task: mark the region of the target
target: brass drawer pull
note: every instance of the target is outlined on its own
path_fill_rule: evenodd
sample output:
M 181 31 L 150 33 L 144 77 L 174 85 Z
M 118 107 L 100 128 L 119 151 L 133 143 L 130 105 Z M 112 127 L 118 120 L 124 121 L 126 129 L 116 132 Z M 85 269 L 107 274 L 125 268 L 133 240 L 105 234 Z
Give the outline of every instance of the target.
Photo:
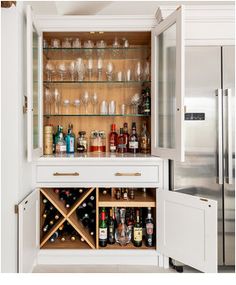
M 115 176 L 141 176 L 141 173 L 121 173 L 117 172 L 119 173 L 115 173 Z
M 70 173 L 62 173 L 57 172 L 53 173 L 53 176 L 79 176 L 79 173 L 78 172 Z

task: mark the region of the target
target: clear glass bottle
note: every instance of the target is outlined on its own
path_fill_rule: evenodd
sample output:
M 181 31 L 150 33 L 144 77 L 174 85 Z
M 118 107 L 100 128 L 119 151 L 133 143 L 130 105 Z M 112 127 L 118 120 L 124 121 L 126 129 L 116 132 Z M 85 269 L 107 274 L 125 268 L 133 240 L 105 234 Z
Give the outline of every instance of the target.
M 60 132 L 58 142 L 57 140 L 56 147 L 56 153 L 58 154 L 62 154 L 66 153 L 66 143 L 64 139 L 63 134 L 64 133 Z
M 79 133 L 79 137 L 77 139 L 77 151 L 81 153 L 86 152 L 87 152 L 88 147 L 88 143 L 87 139 L 85 135 L 86 135 L 86 132 L 84 131 L 80 131 Z
M 119 223 L 115 232 L 115 236 L 116 242 L 120 244 L 121 246 L 125 246 L 126 245 L 130 242 L 131 238 L 131 234 L 129 230 L 129 229 L 125 223 L 125 216 L 126 210 L 125 208 L 121 208 L 120 211 L 120 223 Z
M 145 154 L 150 153 L 151 147 L 151 137 L 147 129 L 147 124 L 145 121 L 143 124 L 143 129 L 140 136 L 140 152 Z

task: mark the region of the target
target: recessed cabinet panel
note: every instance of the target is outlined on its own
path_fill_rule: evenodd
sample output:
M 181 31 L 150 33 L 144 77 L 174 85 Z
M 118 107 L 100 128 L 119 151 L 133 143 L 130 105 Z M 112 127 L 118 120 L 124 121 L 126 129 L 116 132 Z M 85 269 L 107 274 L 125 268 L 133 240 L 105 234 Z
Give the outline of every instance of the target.
M 163 158 L 172 159 L 183 161 L 184 159 L 183 125 L 184 117 L 183 94 L 184 90 L 184 57 L 183 34 L 183 29 L 182 20 L 183 22 L 182 8 L 180 8 L 173 13 L 159 24 L 152 32 L 152 115 L 152 154 Z

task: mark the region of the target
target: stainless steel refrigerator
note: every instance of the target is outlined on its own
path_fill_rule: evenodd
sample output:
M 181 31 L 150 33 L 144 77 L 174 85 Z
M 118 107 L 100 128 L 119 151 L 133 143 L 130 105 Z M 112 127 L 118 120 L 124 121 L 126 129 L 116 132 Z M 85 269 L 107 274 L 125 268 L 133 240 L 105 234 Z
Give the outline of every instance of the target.
M 171 190 L 183 189 L 182 190 L 195 195 L 207 196 L 218 201 L 218 265 L 235 265 L 235 143 L 234 139 L 235 133 L 235 93 L 234 46 L 198 46 L 198 47 L 186 47 L 186 77 L 185 104 L 186 108 L 184 128 L 185 132 L 185 162 L 181 163 L 170 161 L 170 167 L 172 172 L 170 186 Z

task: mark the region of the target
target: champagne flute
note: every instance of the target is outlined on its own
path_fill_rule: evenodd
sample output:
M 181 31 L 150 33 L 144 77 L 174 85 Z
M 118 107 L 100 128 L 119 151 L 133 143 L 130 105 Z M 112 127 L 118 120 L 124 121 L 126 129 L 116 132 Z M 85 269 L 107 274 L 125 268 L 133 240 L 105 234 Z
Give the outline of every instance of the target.
M 61 99 L 61 95 L 58 89 L 56 88 L 55 87 L 54 94 L 55 110 L 55 114 L 60 114 L 60 109 Z
M 67 66 L 65 62 L 60 62 L 58 65 L 58 71 L 60 75 L 60 79 L 62 82 L 65 78 L 67 71 Z
M 81 99 L 83 104 L 85 108 L 85 114 L 89 113 L 88 112 L 89 97 L 89 95 L 87 91 L 85 91 L 82 96 Z
M 93 66 L 93 60 L 94 59 L 90 58 L 89 57 L 87 67 L 89 76 L 89 80 L 91 80 L 92 76 Z
M 135 70 L 136 78 L 137 81 L 141 81 L 142 79 L 142 69 L 141 62 L 137 62 Z
M 97 114 L 97 109 L 98 101 L 98 97 L 96 93 L 94 93 L 91 99 L 91 102 L 93 106 L 93 113 L 96 114 Z
M 103 61 L 101 57 L 99 57 L 97 62 L 98 76 L 98 80 L 101 80 L 102 78 L 102 73 L 103 65 Z
M 71 76 L 71 80 L 74 81 L 75 79 L 76 68 L 76 64 L 75 61 L 71 61 L 73 62 L 70 62 L 69 67 L 68 65 L 69 72 Z
M 52 97 L 52 93 L 50 89 L 49 88 L 45 88 L 45 94 L 44 92 L 45 98 L 45 111 L 47 115 L 50 115 L 51 113 L 51 109 Z
M 45 67 L 46 72 L 47 76 L 47 81 L 52 81 L 52 76 L 55 72 L 55 67 L 51 62 L 47 62 L 47 63 Z
M 112 62 L 109 62 L 107 65 L 106 73 L 108 81 L 112 81 L 113 71 L 113 66 Z

